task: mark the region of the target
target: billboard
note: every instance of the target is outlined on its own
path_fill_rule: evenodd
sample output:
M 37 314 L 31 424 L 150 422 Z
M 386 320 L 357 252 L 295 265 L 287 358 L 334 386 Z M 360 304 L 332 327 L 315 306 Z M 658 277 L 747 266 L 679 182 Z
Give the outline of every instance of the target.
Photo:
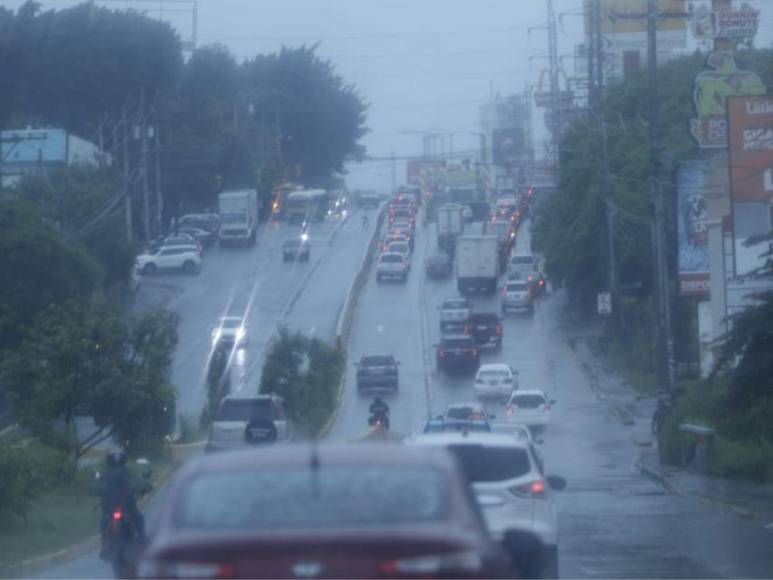
M 726 99 L 732 96 L 756 96 L 766 94 L 766 89 L 759 75 L 755 72 L 737 69 L 733 51 L 727 50 L 711 52 L 707 59 L 707 65 L 711 70 L 704 70 L 696 76 L 694 85 L 693 98 L 698 117 L 690 121 L 690 130 L 693 136 L 698 142 L 700 148 L 726 148 L 728 144 Z
M 754 37 L 758 29 L 760 12 L 745 3 L 738 9 L 725 9 L 714 12 L 704 5 L 700 6 L 692 11 L 691 20 L 693 35 L 700 40 L 724 39 L 745 39 Z
M 648 0 L 601 0 L 600 4 L 601 14 L 601 30 L 602 34 L 642 33 L 646 28 L 644 17 L 648 11 Z M 686 14 L 686 0 L 657 0 L 657 6 L 659 13 L 674 14 L 672 18 L 666 17 L 660 18 L 657 23 L 657 31 L 686 31 L 686 22 L 684 16 L 676 16 Z M 584 6 L 585 22 L 585 35 L 589 34 L 590 0 L 585 0 Z M 625 16 L 640 16 L 643 18 L 625 18 Z
M 727 99 L 727 107 L 730 171 L 730 192 L 733 202 L 768 202 L 773 200 L 773 96 L 758 96 L 754 97 L 731 97 Z

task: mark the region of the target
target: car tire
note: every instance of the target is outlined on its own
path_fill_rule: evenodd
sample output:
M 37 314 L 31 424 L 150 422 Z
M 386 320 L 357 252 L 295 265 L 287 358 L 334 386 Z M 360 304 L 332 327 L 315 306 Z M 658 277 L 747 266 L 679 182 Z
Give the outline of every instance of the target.
M 143 266 L 142 271 L 143 275 L 152 275 L 156 273 L 157 268 L 155 263 L 149 262 Z
M 544 579 L 559 579 L 558 546 L 544 546 L 535 560 L 534 573 L 525 576 Z
M 183 263 L 182 268 L 183 272 L 190 274 L 192 274 L 196 272 L 197 268 L 196 269 L 196 264 L 191 260 L 187 260 Z

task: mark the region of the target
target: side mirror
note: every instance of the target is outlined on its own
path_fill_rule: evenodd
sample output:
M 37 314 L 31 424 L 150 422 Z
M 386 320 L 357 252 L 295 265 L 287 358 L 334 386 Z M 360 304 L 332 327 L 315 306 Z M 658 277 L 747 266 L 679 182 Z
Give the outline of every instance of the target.
M 398 366 L 400 366 L 401 362 L 400 364 L 400 361 L 395 361 L 395 365 Z
M 556 491 L 561 491 L 565 489 L 567 485 L 567 480 L 562 477 L 554 475 L 547 475 L 546 479 L 548 483 L 551 488 Z
M 550 402 L 551 405 L 555 405 L 556 404 L 556 400 L 555 399 L 551 399 Z
M 359 367 L 360 363 L 359 362 L 356 362 L 352 363 L 354 367 Z
M 496 419 L 496 415 L 492 414 L 490 414 L 489 417 L 490 420 L 492 420 Z

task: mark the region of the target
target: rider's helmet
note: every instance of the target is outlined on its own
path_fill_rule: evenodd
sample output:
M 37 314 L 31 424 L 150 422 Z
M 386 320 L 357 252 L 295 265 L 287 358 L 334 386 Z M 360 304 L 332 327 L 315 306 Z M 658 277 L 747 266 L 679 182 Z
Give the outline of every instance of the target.
M 115 467 L 121 465 L 126 465 L 128 459 L 126 453 L 122 451 L 118 450 L 119 451 L 113 451 L 109 453 L 106 458 L 107 464 L 111 467 Z
M 380 396 L 375 396 L 374 400 L 374 404 L 383 404 L 383 401 Z

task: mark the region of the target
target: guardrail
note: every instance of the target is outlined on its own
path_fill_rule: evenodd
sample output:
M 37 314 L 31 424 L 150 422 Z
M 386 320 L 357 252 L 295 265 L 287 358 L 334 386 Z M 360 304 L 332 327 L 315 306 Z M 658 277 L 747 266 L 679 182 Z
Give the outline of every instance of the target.
M 374 230 L 359 268 L 353 277 L 347 291 L 346 296 L 336 327 L 336 344 L 339 349 L 344 349 L 349 337 L 353 316 L 360 292 L 366 282 L 370 267 L 379 244 L 381 228 L 385 217 L 388 205 L 383 203 L 374 224 Z

